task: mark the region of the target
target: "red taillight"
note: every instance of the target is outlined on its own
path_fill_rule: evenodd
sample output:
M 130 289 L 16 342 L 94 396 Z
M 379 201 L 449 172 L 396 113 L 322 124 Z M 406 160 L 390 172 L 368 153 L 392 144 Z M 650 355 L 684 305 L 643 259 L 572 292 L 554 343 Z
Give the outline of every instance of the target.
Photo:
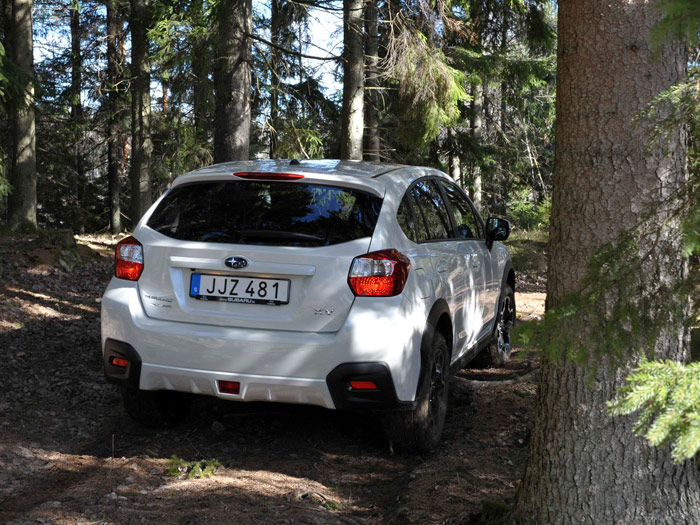
M 351 389 L 356 390 L 378 390 L 378 386 L 372 381 L 362 380 L 352 380 L 349 382 Z
M 131 236 L 124 239 L 117 244 L 115 251 L 115 277 L 128 280 L 134 281 L 138 280 L 143 270 L 144 265 L 143 248 L 141 244 L 133 237 Z
M 410 260 L 403 254 L 393 249 L 372 252 L 355 258 L 352 263 L 348 278 L 348 282 L 355 296 L 394 296 L 401 293 L 408 277 L 410 266 Z
M 220 393 L 229 394 L 233 394 L 238 395 L 240 391 L 240 384 L 239 382 L 219 380 L 218 383 Z
M 269 180 L 273 181 L 280 180 L 295 180 L 304 178 L 304 176 L 299 174 L 280 173 L 272 172 L 241 172 L 235 173 L 233 175 L 240 178 L 256 180 Z
M 111 364 L 118 367 L 125 368 L 128 366 L 128 360 L 123 358 L 116 357 L 112 357 L 111 360 Z

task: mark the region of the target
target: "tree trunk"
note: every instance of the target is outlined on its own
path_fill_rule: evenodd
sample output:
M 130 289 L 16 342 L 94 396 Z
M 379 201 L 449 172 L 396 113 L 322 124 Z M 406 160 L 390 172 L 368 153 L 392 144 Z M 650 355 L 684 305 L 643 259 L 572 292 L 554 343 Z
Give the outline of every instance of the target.
M 34 230 L 37 224 L 36 163 L 36 149 L 34 103 L 33 39 L 32 28 L 32 0 L 12 0 L 12 22 L 8 43 L 10 43 L 9 56 L 26 76 L 22 104 L 11 104 L 10 119 L 14 131 L 11 142 L 10 157 L 10 174 L 9 181 L 13 189 L 8 202 L 9 217 L 8 221 L 11 231 Z
M 508 50 L 507 46 L 508 42 L 509 19 L 510 13 L 509 4 L 504 2 L 502 8 L 502 14 L 503 18 L 502 22 L 501 31 L 500 52 L 502 59 L 505 59 Z M 507 87 L 506 75 L 504 75 L 500 87 L 500 125 L 503 136 L 505 136 L 507 127 L 507 108 L 506 99 Z
M 10 56 L 11 48 L 10 37 L 13 24 L 12 9 L 12 3 L 6 0 L 0 3 L 0 40 L 7 55 Z M 11 133 L 7 132 L 4 135 L 4 151 L 0 151 L 0 163 L 4 168 L 5 173 L 0 176 L 9 177 L 9 166 L 11 163 L 11 153 L 13 150 L 13 138 Z M 5 130 L 9 130 L 11 125 L 11 108 L 12 102 L 8 100 L 1 101 L 2 107 L 2 115 L 0 124 Z M 0 196 L 0 218 L 7 220 L 7 195 Z
M 343 94 L 341 144 L 341 158 L 348 160 L 362 160 L 364 118 L 363 114 L 364 98 L 363 13 L 364 0 L 344 0 L 343 4 L 344 16 L 344 33 Z
M 74 227 L 83 234 L 85 229 L 84 220 L 85 213 L 83 207 L 86 189 L 86 184 L 81 146 L 83 129 L 83 110 L 81 101 L 83 60 L 81 46 L 81 26 L 80 21 L 81 7 L 80 0 L 71 3 L 70 12 L 71 58 L 71 83 L 70 94 L 71 120 L 73 132 L 73 169 L 75 173 L 75 177 L 77 200 L 77 208 L 76 212 L 77 222 Z
M 653 3 L 643 0 L 571 0 L 559 3 L 555 165 L 548 277 L 548 309 L 561 304 L 564 296 L 578 288 L 595 251 L 635 226 L 648 211 L 665 231 L 656 244 L 643 240 L 639 250 L 653 250 L 654 256 L 637 276 L 638 294 L 648 293 L 654 282 L 672 282 L 688 270 L 680 252 L 681 236 L 677 221 L 668 221 L 659 202 L 686 182 L 686 137 L 679 131 L 671 143 L 648 147 L 650 123 L 633 124 L 634 117 L 657 95 L 684 77 L 685 59 L 682 45 L 665 45 L 654 58 L 648 44 L 649 31 L 660 19 Z M 697 523 L 700 498 L 695 461 L 673 465 L 668 448 L 654 448 L 633 434 L 631 418 L 609 418 L 605 404 L 621 385 L 630 366 L 615 369 L 602 361 L 591 383 L 587 375 L 591 367 L 581 367 L 564 357 L 557 362 L 543 361 L 529 461 L 518 495 L 515 515 L 536 523 Z M 687 335 L 683 320 L 670 315 L 654 345 L 655 357 L 684 360 L 687 356 Z M 583 331 L 578 336 L 578 345 L 590 349 L 593 339 Z M 687 297 L 676 297 L 682 310 Z
M 107 118 L 108 196 L 110 211 L 110 231 L 115 234 L 121 232 L 122 228 L 121 222 L 120 179 L 123 172 L 124 158 L 124 144 L 125 140 L 123 125 L 123 99 L 120 84 L 123 80 L 123 57 L 121 56 L 119 43 L 123 41 L 123 25 L 119 7 L 120 0 L 106 0 L 107 49 L 107 71 L 108 79 Z
M 461 186 L 463 185 L 461 170 L 461 161 L 458 149 L 458 143 L 457 134 L 454 128 L 447 128 L 448 167 L 448 173 L 455 182 Z
M 481 147 L 482 139 L 483 85 L 475 82 L 471 84 L 472 99 L 470 103 L 470 131 L 473 143 L 477 149 Z M 480 160 L 480 154 L 475 157 L 472 173 L 472 187 L 473 185 L 472 199 L 475 206 L 480 210 L 482 202 L 482 184 Z
M 130 173 L 131 185 L 131 218 L 133 227 L 152 204 L 150 169 L 153 146 L 151 138 L 151 122 L 150 89 L 151 71 L 149 53 L 149 42 L 147 32 L 150 27 L 152 14 L 152 5 L 151 0 L 131 0 L 131 16 L 132 56 L 131 72 L 132 80 L 132 149 Z
M 168 83 L 165 79 L 161 79 L 162 100 L 161 101 L 162 115 L 165 120 L 167 118 L 170 110 L 169 91 L 169 87 Z
M 279 136 L 279 97 L 280 79 L 281 73 L 279 69 L 279 64 L 280 58 L 279 51 L 275 46 L 270 46 L 270 127 L 271 125 L 270 137 L 269 154 L 271 159 L 278 158 L 277 151 Z M 282 29 L 281 0 L 271 0 L 271 42 L 276 45 L 280 45 L 280 34 Z
M 193 54 L 192 58 L 193 90 L 193 109 L 196 142 L 200 147 L 207 143 L 207 131 L 208 126 L 207 119 L 207 103 L 210 91 L 208 76 L 210 63 L 210 51 L 208 47 L 207 39 L 199 34 L 192 36 L 192 42 Z M 203 0 L 196 0 L 193 6 L 194 18 L 194 23 L 199 26 L 205 25 Z
M 214 161 L 218 163 L 235 160 L 248 160 L 251 117 L 250 99 L 251 87 L 251 62 L 250 45 L 247 35 L 252 33 L 252 0 L 222 0 L 218 7 L 217 22 L 217 51 L 214 75 L 216 98 Z
M 366 33 L 365 57 L 366 61 L 366 84 L 367 88 L 365 93 L 366 103 L 364 114 L 365 120 L 365 140 L 366 144 L 364 155 L 366 160 L 377 161 L 381 160 L 380 152 L 381 148 L 379 129 L 379 70 L 379 47 L 378 24 L 378 11 L 377 0 L 368 0 L 366 6 L 366 19 L 365 23 Z

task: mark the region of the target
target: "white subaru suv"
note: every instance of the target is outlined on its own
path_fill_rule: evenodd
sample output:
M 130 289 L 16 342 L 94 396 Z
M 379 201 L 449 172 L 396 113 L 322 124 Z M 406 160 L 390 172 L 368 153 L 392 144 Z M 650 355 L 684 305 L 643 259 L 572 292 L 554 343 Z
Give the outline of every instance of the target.
M 450 178 L 435 169 L 356 161 L 296 160 L 231 162 L 207 167 L 178 177 L 167 192 L 147 211 L 132 234 L 116 246 L 115 273 L 102 300 L 102 346 L 106 380 L 121 386 L 126 412 L 143 425 L 173 424 L 185 416 L 193 393 L 235 401 L 263 401 L 316 405 L 332 409 L 380 412 L 388 438 L 400 449 L 429 450 L 438 443 L 444 426 L 450 375 L 479 354 L 498 365 L 511 355 L 509 332 L 515 318 L 514 273 L 508 251 L 499 241 L 507 239 L 511 227 L 505 219 L 491 218 L 484 222 L 466 195 Z

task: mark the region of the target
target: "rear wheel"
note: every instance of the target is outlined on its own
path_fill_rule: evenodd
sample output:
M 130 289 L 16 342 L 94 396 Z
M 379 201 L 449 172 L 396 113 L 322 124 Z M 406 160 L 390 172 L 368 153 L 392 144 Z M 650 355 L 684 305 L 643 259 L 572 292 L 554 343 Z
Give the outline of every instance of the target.
M 493 337 L 485 351 L 488 362 L 491 366 L 503 366 L 509 359 L 512 351 L 511 336 L 511 330 L 515 322 L 515 302 L 514 291 L 508 283 L 503 290 Z
M 181 422 L 188 415 L 191 404 L 191 397 L 184 393 L 169 391 L 148 391 L 129 388 L 123 388 L 121 392 L 124 407 L 129 416 L 144 427 L 155 428 L 173 426 Z
M 399 450 L 424 452 L 432 449 L 439 443 L 445 423 L 447 407 L 449 380 L 449 354 L 445 337 L 440 333 L 436 332 L 424 364 L 424 373 L 419 388 L 415 407 L 411 410 L 390 412 L 385 414 L 384 424 L 387 437 Z

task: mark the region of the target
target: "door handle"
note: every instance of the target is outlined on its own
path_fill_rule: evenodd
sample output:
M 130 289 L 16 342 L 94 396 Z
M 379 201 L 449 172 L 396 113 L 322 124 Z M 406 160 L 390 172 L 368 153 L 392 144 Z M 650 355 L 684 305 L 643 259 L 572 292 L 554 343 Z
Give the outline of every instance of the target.
M 475 269 L 477 269 L 479 268 L 481 263 L 479 258 L 477 255 L 473 255 L 471 258 L 471 267 Z
M 448 269 L 446 263 L 443 261 L 441 261 L 437 266 L 437 272 L 440 273 L 444 273 L 448 271 Z

